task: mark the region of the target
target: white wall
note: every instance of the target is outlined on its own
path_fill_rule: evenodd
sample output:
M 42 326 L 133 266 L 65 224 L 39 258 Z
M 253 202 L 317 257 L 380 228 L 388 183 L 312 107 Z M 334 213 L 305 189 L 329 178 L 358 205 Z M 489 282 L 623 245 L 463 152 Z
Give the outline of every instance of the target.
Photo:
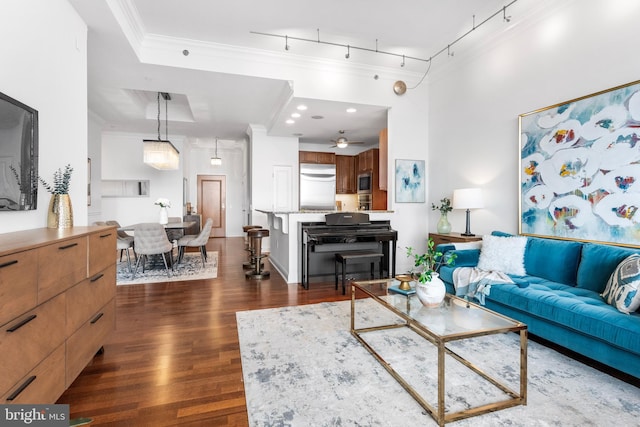
M 85 225 L 87 220 L 86 188 L 87 180 L 86 166 L 87 160 L 87 56 L 86 51 L 87 29 L 85 24 L 66 0 L 3 0 L 0 9 L 0 57 L 2 61 L 0 68 L 0 91 L 38 110 L 39 114 L 39 174 L 48 181 L 52 180 L 54 171 L 70 163 L 74 169 L 72 176 L 70 192 L 73 208 L 75 225 Z M 43 227 L 47 225 L 47 211 L 50 195 L 40 185 L 37 210 L 24 212 L 0 212 L 0 233 Z
M 218 144 L 218 155 L 222 160 L 222 166 L 212 166 L 210 160 L 215 154 L 215 146 L 207 148 L 188 148 L 184 149 L 185 163 L 185 175 L 189 184 L 188 199 L 195 210 L 197 203 L 197 175 L 221 175 L 226 177 L 226 226 L 225 233 L 226 237 L 244 236 L 242 226 L 246 224 L 248 207 L 245 202 L 248 185 L 248 168 L 246 162 L 248 155 L 248 141 L 244 140 L 238 141 L 225 141 Z M 201 220 L 206 222 L 206 217 Z
M 151 137 L 147 134 L 129 134 L 114 132 L 102 132 L 102 150 L 101 154 L 102 180 L 150 180 L 150 193 L 148 197 L 110 197 L 101 199 L 101 220 L 116 220 L 122 225 L 132 224 L 142 222 L 157 222 L 159 218 L 159 207 L 153 203 L 159 198 L 166 198 L 170 200 L 171 206 L 168 210 L 169 216 L 183 217 L 183 179 L 182 164 L 185 156 L 180 156 L 180 169 L 173 171 L 163 171 L 155 169 L 143 163 L 143 145 L 142 140 Z M 182 154 L 183 140 L 177 136 L 170 136 L 170 140 Z
M 104 123 L 98 116 L 89 112 L 88 123 L 88 156 L 91 160 L 91 189 L 90 206 L 88 206 L 88 224 L 92 224 L 93 222 L 102 220 L 102 202 L 101 198 L 102 192 L 101 186 L 102 168 L 102 130 Z
M 512 24 L 517 24 L 491 43 L 448 59 L 429 77 L 429 202 L 438 202 L 442 197 L 451 196 L 454 189 L 475 186 L 483 188 L 486 208 L 471 212 L 471 231 L 479 235 L 495 230 L 518 232 L 519 155 L 518 115 L 640 79 L 640 57 L 637 53 L 638 25 L 640 21 L 640 2 L 624 0 L 573 0 L 560 2 L 543 0 L 537 14 L 523 20 L 513 9 Z M 464 211 L 453 211 L 449 216 L 453 231 L 463 231 L 465 227 Z M 439 215 L 430 215 L 429 228 L 435 230 Z
M 256 209 L 269 210 L 274 210 L 274 187 L 273 170 L 274 166 L 291 166 L 292 175 L 291 190 L 293 210 L 297 210 L 299 197 L 298 176 L 298 139 L 293 137 L 271 137 L 266 135 L 266 130 L 263 126 L 251 125 L 249 129 L 251 159 L 252 163 L 251 184 L 251 223 L 268 228 L 268 220 L 266 215 L 260 212 L 256 212 Z M 265 252 L 269 250 L 270 246 L 268 238 L 263 244 Z

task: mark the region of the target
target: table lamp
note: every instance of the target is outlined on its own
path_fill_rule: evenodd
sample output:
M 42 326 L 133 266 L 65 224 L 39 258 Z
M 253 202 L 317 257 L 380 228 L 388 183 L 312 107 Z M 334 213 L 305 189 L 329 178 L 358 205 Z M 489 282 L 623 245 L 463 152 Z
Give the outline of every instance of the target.
M 482 193 L 482 190 L 478 188 L 467 188 L 454 190 L 452 205 L 453 209 L 466 209 L 466 231 L 460 235 L 464 236 L 474 236 L 470 230 L 470 209 L 484 208 Z

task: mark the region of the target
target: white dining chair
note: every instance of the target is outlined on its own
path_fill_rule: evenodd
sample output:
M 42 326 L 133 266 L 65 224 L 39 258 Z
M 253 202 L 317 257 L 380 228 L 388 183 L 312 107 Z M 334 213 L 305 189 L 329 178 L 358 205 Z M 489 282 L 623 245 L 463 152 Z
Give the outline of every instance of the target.
M 207 258 L 206 245 L 209 239 L 213 222 L 212 218 L 208 218 L 200 233 L 197 235 L 186 235 L 178 240 L 178 262 L 182 261 L 186 247 L 199 247 L 203 266 L 204 269 Z
M 157 223 L 143 223 L 136 226 L 134 232 L 134 249 L 137 255 L 137 259 L 135 269 L 132 275 L 132 280 L 135 276 L 142 259 L 143 273 L 145 268 L 145 263 L 149 255 L 161 255 L 168 277 L 171 277 L 168 269 L 170 263 L 173 271 L 173 263 L 171 257 L 173 247 L 172 243 L 168 240 L 164 225 Z

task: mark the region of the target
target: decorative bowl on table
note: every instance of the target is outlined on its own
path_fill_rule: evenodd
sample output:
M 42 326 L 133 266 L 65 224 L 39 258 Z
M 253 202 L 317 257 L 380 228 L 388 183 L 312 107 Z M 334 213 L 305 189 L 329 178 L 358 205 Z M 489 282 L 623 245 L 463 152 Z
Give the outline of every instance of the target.
M 406 291 L 411 289 L 410 282 L 414 280 L 414 278 L 409 274 L 400 274 L 402 275 L 397 275 L 396 274 L 395 279 L 399 281 L 400 283 L 398 286 L 399 289 L 404 290 Z

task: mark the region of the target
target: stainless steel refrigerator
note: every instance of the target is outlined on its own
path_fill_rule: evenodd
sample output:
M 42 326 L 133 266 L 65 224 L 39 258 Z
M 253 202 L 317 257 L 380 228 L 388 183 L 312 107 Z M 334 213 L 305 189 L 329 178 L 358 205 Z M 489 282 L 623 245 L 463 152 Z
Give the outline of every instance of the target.
M 336 169 L 335 165 L 325 164 L 310 164 L 302 163 L 300 166 L 300 209 L 319 210 L 336 210 L 336 204 L 335 197 L 336 195 Z

